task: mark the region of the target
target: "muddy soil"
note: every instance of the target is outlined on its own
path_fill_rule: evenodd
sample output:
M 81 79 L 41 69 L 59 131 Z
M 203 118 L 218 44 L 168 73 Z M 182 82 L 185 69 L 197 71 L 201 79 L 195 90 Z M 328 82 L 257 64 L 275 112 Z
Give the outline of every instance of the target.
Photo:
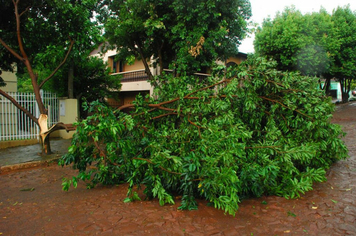
M 334 164 L 327 173 L 327 182 L 314 184 L 314 190 L 307 193 L 300 199 L 290 200 L 274 196 L 245 200 L 240 204 L 240 208 L 235 217 L 225 215 L 223 211 L 209 207 L 205 201 L 199 201 L 199 210 L 193 211 L 181 211 L 176 209 L 180 203 L 178 198 L 175 205 L 159 206 L 158 200 L 124 203 L 127 185 L 107 187 L 101 186 L 88 191 L 82 183 L 75 189 L 65 192 L 61 190 L 62 178 L 74 176 L 77 172 L 69 167 L 62 168 L 53 163 L 46 166 L 9 172 L 0 174 L 0 235 L 175 235 L 348 235 L 356 235 L 356 102 L 338 106 L 333 118 L 333 122 L 341 124 L 347 135 L 344 139 L 348 146 L 351 158 Z

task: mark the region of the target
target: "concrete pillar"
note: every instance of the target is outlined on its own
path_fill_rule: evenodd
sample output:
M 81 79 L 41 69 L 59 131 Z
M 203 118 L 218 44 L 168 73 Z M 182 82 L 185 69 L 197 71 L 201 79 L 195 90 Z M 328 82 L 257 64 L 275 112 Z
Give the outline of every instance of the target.
M 72 124 L 76 122 L 78 118 L 78 103 L 77 99 L 60 99 L 60 115 L 59 122 L 63 122 L 65 124 Z M 64 130 L 60 130 L 59 133 L 60 137 L 64 139 L 71 139 L 75 131 L 72 131 L 68 132 Z

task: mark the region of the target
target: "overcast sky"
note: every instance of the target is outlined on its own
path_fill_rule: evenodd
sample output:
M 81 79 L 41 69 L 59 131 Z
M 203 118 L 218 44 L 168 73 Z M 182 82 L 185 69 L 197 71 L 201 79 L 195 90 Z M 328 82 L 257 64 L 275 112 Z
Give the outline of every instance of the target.
M 345 6 L 350 3 L 350 8 L 354 11 L 356 11 L 356 0 L 250 0 L 251 4 L 252 12 L 252 16 L 251 20 L 261 25 L 263 21 L 263 19 L 269 17 L 274 18 L 274 17 L 278 11 L 283 11 L 285 7 L 293 5 L 304 14 L 310 12 L 319 11 L 322 6 L 330 13 L 338 6 Z M 254 52 L 253 45 L 254 36 L 253 35 L 249 38 L 245 39 L 239 47 L 239 51 L 245 53 L 249 53 Z

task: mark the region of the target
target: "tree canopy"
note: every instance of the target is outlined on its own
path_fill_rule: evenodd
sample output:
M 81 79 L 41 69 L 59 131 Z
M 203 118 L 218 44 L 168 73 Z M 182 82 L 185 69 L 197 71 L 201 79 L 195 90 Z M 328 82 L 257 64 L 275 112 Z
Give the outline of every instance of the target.
M 309 13 L 304 15 L 293 7 L 287 8 L 282 12 L 277 14 L 273 20 L 269 18 L 264 20 L 262 27 L 257 28 L 256 37 L 254 42 L 256 53 L 262 56 L 266 56 L 277 61 L 279 69 L 291 71 L 299 70 L 303 75 L 316 76 L 327 76 L 335 55 L 337 54 L 339 47 L 338 39 L 334 28 L 335 28 L 330 15 L 323 8 L 318 12 Z
M 340 81 L 341 86 L 343 95 L 343 101 L 347 101 L 349 97 L 350 88 L 352 80 L 355 80 L 356 76 L 356 54 L 355 50 L 356 46 L 356 12 L 351 10 L 348 5 L 345 7 L 339 7 L 333 12 L 332 16 L 332 20 L 337 29 L 338 36 L 337 39 L 339 43 L 340 47 L 338 51 L 334 57 L 334 62 L 331 68 L 331 74 Z
M 68 48 L 70 40 L 75 41 L 78 48 L 90 42 L 84 42 L 83 34 L 88 32 L 84 31 L 93 26 L 90 20 L 93 16 L 93 10 L 95 9 L 96 1 L 86 1 L 82 2 L 74 1 L 53 1 L 37 0 L 21 1 L 18 0 L 14 1 L 6 1 L 2 3 L 0 20 L 1 40 L 14 50 L 19 52 L 20 48 L 18 34 L 20 32 L 21 40 L 28 56 L 31 60 L 40 53 L 43 54 L 49 50 L 53 50 L 57 49 L 61 57 L 63 54 L 63 48 Z M 18 62 L 8 50 L 2 50 L 0 68 L 8 69 L 14 61 Z M 14 12 L 14 3 L 16 3 L 19 21 L 19 30 L 17 30 L 17 21 Z
M 347 101 L 351 80 L 355 78 L 354 69 L 356 61 L 355 59 L 356 55 L 353 49 L 356 43 L 355 30 L 355 20 L 356 14 L 347 6 L 345 7 L 339 7 L 330 14 L 323 9 L 318 12 L 303 14 L 294 8 L 286 8 L 282 13 L 278 13 L 273 20 L 269 18 L 264 20 L 262 27 L 258 28 L 254 45 L 257 54 L 271 58 L 278 62 L 278 68 L 282 70 L 294 71 L 297 70 L 306 75 L 327 79 L 327 85 L 332 77 L 341 82 L 343 93 L 343 101 Z
M 113 0 L 104 2 L 108 8 L 103 7 L 107 12 L 100 15 L 106 20 L 105 29 L 105 36 L 111 45 L 119 49 L 121 60 L 133 56 L 143 59 L 154 59 L 161 69 L 170 67 L 180 73 L 198 72 L 205 66 L 210 66 L 216 59 L 228 57 L 237 53 L 239 44 L 246 34 L 247 30 L 247 21 L 251 15 L 250 4 L 248 0 L 219 1 L 201 0 L 196 1 L 188 0 L 171 0 L 167 1 L 157 0 L 141 0 L 133 1 Z M 146 64 L 146 73 L 150 73 Z

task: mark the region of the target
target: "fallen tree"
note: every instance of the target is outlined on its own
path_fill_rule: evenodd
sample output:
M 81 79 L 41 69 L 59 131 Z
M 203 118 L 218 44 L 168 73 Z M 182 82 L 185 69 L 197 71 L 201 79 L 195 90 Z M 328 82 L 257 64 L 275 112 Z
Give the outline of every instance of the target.
M 319 88 L 316 80 L 293 72 L 280 72 L 275 69 L 275 62 L 259 58 L 253 58 L 235 69 L 216 73 L 203 82 L 193 76 L 189 76 L 177 78 L 166 75 L 158 78 L 160 86 L 156 91 L 159 95 L 148 98 L 138 97 L 133 105 L 124 106 L 114 111 L 99 103 L 94 103 L 87 107 L 93 115 L 77 124 L 77 132 L 68 153 L 59 160 L 61 165 L 73 165 L 79 172 L 78 176 L 63 181 L 63 189 L 67 191 L 72 183 L 75 187 L 80 179 L 88 182 L 88 186 L 92 187 L 98 183 L 107 184 L 129 183 L 127 201 L 139 199 L 134 187 L 144 186 L 144 192 L 148 198 L 158 198 L 161 205 L 174 202 L 174 195 L 182 196 L 180 209 L 197 209 L 195 198 L 204 198 L 216 207 L 234 215 L 241 199 L 252 196 L 273 195 L 295 198 L 312 189 L 313 182 L 325 181 L 325 171 L 333 162 L 347 157 L 347 149 L 340 137 L 343 135 L 340 126 L 330 123 L 334 106 Z M 130 114 L 120 111 L 129 108 L 135 109 Z

